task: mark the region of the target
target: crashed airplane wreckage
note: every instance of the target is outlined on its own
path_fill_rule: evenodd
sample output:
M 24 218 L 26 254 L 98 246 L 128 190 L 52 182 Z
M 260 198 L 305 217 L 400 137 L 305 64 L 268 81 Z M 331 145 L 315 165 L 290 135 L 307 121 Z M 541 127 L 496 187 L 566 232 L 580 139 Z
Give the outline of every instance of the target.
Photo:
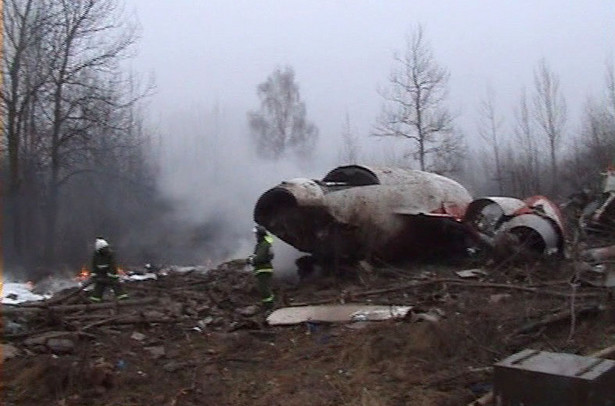
M 321 180 L 298 178 L 283 182 L 262 194 L 255 205 L 254 220 L 279 238 L 301 251 L 313 255 L 318 262 L 343 261 L 354 261 L 377 258 L 387 261 L 393 261 L 444 254 L 448 256 L 462 255 L 472 247 L 504 252 L 503 248 L 511 242 L 539 254 L 550 254 L 562 251 L 564 238 L 561 217 L 556 206 L 544 197 L 535 197 L 522 201 L 517 199 L 496 197 L 473 200 L 469 192 L 459 183 L 443 176 L 428 172 L 398 168 L 378 168 L 356 165 L 336 167 Z
M 321 181 L 302 178 L 285 181 L 264 193 L 257 201 L 254 212 L 254 219 L 278 237 L 303 252 L 309 253 L 322 260 L 360 260 L 374 255 L 389 260 L 418 254 L 433 245 L 437 247 L 459 239 L 442 237 L 458 235 L 456 219 L 463 215 L 472 198 L 464 187 L 451 179 L 431 173 L 397 168 L 371 168 L 353 165 L 339 167 L 331 171 Z
M 610 235 L 615 231 L 615 168 L 610 168 L 603 174 L 605 177 L 603 183 L 603 191 L 595 200 L 591 201 L 583 208 L 582 213 L 579 219 L 579 226 L 586 232 L 591 232 Z M 585 198 L 589 198 L 585 192 Z
M 533 196 L 523 201 L 515 198 L 505 197 L 487 197 L 474 200 L 468 207 L 464 217 L 464 221 L 480 240 L 482 246 L 491 248 L 494 256 L 501 259 L 515 257 L 519 259 L 531 259 L 537 256 L 563 254 L 564 250 L 565 236 L 563 219 L 558 207 L 544 196 Z

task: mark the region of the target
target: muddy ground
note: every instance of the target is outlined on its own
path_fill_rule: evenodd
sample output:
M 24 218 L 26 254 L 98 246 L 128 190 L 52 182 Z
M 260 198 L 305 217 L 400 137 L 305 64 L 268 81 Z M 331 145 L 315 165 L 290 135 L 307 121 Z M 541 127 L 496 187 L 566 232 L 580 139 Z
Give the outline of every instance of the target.
M 586 281 L 570 284 L 580 269 L 567 260 L 519 266 L 503 265 L 484 267 L 487 277 L 463 280 L 453 272 L 476 267 L 471 263 L 451 265 L 417 265 L 401 268 L 388 267 L 347 269 L 344 277 L 321 277 L 296 285 L 276 279 L 277 307 L 307 303 L 359 303 L 413 305 L 412 314 L 401 320 L 331 324 L 308 323 L 283 327 L 267 326 L 261 313 L 252 314 L 259 297 L 252 275 L 243 271 L 243 265 L 238 261 L 223 264 L 207 273 L 195 272 L 170 273 L 155 280 L 125 283 L 131 300 L 104 309 L 89 306 L 85 292 L 62 291 L 46 304 L 24 310 L 24 305 L 10 315 L 4 305 L 4 323 L 19 322 L 24 329 L 4 335 L 5 352 L 1 378 L 3 405 L 331 405 L 465 405 L 491 389 L 492 364 L 524 348 L 584 354 L 615 344 L 615 326 L 609 292 Z M 18 355 L 10 357 L 7 349 L 17 349 Z

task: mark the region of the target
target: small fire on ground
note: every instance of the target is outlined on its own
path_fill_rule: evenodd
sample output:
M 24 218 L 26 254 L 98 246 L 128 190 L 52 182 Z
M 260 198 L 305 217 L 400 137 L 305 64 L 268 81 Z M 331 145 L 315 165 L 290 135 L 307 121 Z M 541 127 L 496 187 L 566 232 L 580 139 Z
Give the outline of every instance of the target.
M 79 272 L 75 277 L 74 280 L 78 282 L 83 282 L 89 279 L 91 275 L 91 271 L 84 265 Z M 120 267 L 118 267 L 117 271 L 120 276 L 125 276 L 126 272 Z
M 84 266 L 83 265 L 80 271 L 75 277 L 75 281 L 80 282 L 82 282 L 88 279 L 90 279 L 89 278 L 91 274 L 89 270 Z

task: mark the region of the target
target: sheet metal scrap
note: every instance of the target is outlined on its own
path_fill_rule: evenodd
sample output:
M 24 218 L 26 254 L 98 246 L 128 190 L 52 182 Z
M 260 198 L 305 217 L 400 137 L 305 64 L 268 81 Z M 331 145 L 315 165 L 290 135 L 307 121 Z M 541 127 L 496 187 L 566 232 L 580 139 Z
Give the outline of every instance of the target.
M 337 304 L 333 305 L 316 305 L 289 307 L 278 309 L 271 313 L 267 318 L 268 325 L 291 325 L 306 322 L 318 322 L 343 323 L 361 321 L 380 321 L 384 320 L 404 318 L 412 308 L 411 306 L 363 305 L 365 304 Z
M 610 245 L 612 246 L 599 247 L 587 249 L 582 252 L 582 259 L 591 262 L 596 262 L 598 263 L 615 259 L 615 245 Z

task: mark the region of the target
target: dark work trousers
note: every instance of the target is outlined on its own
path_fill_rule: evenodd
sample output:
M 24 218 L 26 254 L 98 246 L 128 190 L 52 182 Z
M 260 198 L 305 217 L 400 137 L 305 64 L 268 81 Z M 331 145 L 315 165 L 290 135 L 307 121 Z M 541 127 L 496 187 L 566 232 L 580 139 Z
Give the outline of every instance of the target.
M 261 295 L 261 302 L 264 308 L 268 310 L 273 309 L 274 300 L 274 296 L 271 288 L 271 284 L 272 272 L 257 272 L 256 276 L 258 284 L 258 288 Z
M 127 294 L 124 291 L 120 283 L 118 278 L 112 277 L 105 275 L 96 275 L 94 278 L 95 283 L 92 296 L 90 298 L 91 300 L 96 301 L 101 301 L 107 288 L 111 288 L 113 291 L 117 299 L 123 299 L 127 298 Z

